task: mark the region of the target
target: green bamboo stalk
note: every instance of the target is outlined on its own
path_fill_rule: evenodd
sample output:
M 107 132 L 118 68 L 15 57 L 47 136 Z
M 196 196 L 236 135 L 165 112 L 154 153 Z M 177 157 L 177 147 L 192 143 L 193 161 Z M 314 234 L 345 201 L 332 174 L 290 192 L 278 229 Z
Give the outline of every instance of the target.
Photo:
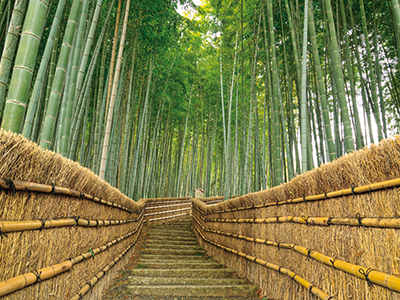
M 75 32 L 78 17 L 81 10 L 82 2 L 79 0 L 74 0 L 70 12 L 68 24 L 66 28 L 61 49 L 53 82 L 47 111 L 40 139 L 40 145 L 44 148 L 50 148 L 54 132 L 62 90 L 64 86 L 68 61 Z
M 106 49 L 107 43 L 104 43 L 102 53 L 101 65 L 100 70 L 100 75 L 98 89 L 97 99 L 98 103 L 97 102 L 96 119 L 96 123 L 93 156 L 92 169 L 97 175 L 98 158 L 97 160 L 98 154 L 101 134 L 100 134 L 102 126 L 103 125 L 100 119 L 102 115 L 101 113 L 104 106 L 103 105 L 102 96 L 104 93 L 104 81 L 105 69 Z M 104 39 L 107 40 L 107 38 Z M 104 117 L 104 112 L 103 115 Z
M 23 136 L 28 138 L 31 136 L 32 126 L 38 101 L 41 101 L 40 94 L 42 90 L 44 83 L 44 79 L 48 66 L 53 49 L 53 46 L 57 37 L 59 30 L 59 26 L 62 13 L 63 12 L 66 0 L 60 0 L 57 7 L 56 13 L 54 17 L 48 39 L 47 38 L 45 49 L 42 58 L 41 62 L 35 82 L 30 100 L 26 117 L 23 129 Z
M 71 121 L 73 105 L 74 104 L 76 83 L 78 74 L 78 65 L 81 60 L 82 52 L 82 47 L 84 34 L 84 30 L 86 25 L 87 17 L 87 12 L 89 4 L 89 0 L 84 0 L 83 2 L 77 29 L 75 37 L 76 38 L 72 61 L 70 74 L 69 79 L 69 84 L 64 86 L 67 92 L 66 97 L 66 102 L 65 111 L 62 121 L 62 128 L 61 145 L 60 154 L 66 157 L 68 154 L 68 149 L 69 139 L 71 131 Z
M 379 110 L 378 96 L 377 91 L 376 76 L 373 64 L 371 51 L 368 32 L 365 13 L 364 4 L 363 0 L 359 0 L 360 4 L 360 10 L 361 14 L 362 26 L 365 42 L 365 46 L 367 54 L 367 59 L 369 68 L 369 77 L 371 84 L 371 88 L 373 103 L 373 107 L 372 107 L 375 119 L 378 129 L 378 139 L 379 141 L 383 139 L 383 135 L 380 115 Z
M 22 24 L 24 19 L 28 1 L 27 0 L 15 1 L 14 7 L 8 29 L 1 58 L 0 65 L 0 120 L 2 116 L 5 96 L 11 69 L 19 39 L 20 33 L 22 28 Z
M 188 106 L 187 109 L 186 119 L 185 124 L 183 136 L 181 141 L 179 158 L 179 162 L 178 166 L 177 175 L 176 187 L 174 193 L 174 194 L 178 196 L 179 194 L 179 185 L 181 180 L 183 156 L 184 156 L 184 151 L 185 143 L 189 117 L 190 113 L 190 108 L 192 96 L 193 87 L 193 83 L 190 89 Z
M 6 6 L 6 0 L 1 0 L 0 3 L 0 20 L 2 19 Z
M 5 130 L 10 130 L 17 133 L 21 133 L 26 111 L 28 97 L 32 78 L 34 70 L 39 47 L 40 41 L 45 23 L 45 18 L 48 8 L 49 0 L 30 0 L 27 11 L 15 61 L 12 77 L 10 82 L 8 94 L 4 112 L 4 117 L 2 121 L 2 128 Z
M 375 2 L 373 2 L 373 11 L 374 15 L 373 22 L 373 39 L 375 59 L 375 70 L 378 89 L 378 93 L 379 103 L 381 114 L 382 132 L 384 137 L 387 137 L 387 129 L 386 118 L 385 114 L 386 110 L 385 104 L 381 79 L 382 74 L 381 71 L 381 64 L 379 56 L 380 56 L 378 42 L 378 26 L 379 20 L 377 19 L 377 15 L 379 15 L 381 9 L 377 12 L 376 13 Z M 382 3 L 381 6 L 382 8 Z
M 301 92 L 301 137 L 302 159 L 302 168 L 301 170 L 303 174 L 308 170 L 307 139 L 309 138 L 307 134 L 307 96 L 306 92 L 307 82 L 307 72 L 306 74 L 307 66 L 307 44 L 308 22 L 308 0 L 305 0 L 304 16 L 303 39 L 303 46 L 302 69 Z
M 98 21 L 100 14 L 103 0 L 97 0 L 96 7 L 88 35 L 85 46 L 84 50 L 80 64 L 79 71 L 76 84 L 76 97 L 78 97 L 80 93 L 87 63 L 93 42 L 94 36 L 97 26 Z M 111 11 L 114 5 L 115 0 L 112 0 L 110 4 L 109 3 L 109 8 L 102 32 L 106 29 L 109 19 L 111 15 Z
M 126 180 L 127 176 L 129 146 L 130 136 L 131 130 L 129 130 L 130 126 L 131 110 L 132 95 L 133 83 L 134 71 L 135 65 L 136 47 L 134 46 L 133 50 L 131 66 L 131 70 L 129 76 L 129 80 L 127 100 L 127 106 L 126 111 L 124 131 L 123 150 L 121 166 L 122 171 L 121 178 L 121 184 L 119 185 L 120 189 L 123 193 L 127 193 L 127 184 Z
M 362 138 L 362 134 L 357 105 L 356 96 L 355 85 L 354 81 L 352 57 L 350 51 L 350 44 L 348 34 L 348 30 L 345 11 L 343 0 L 340 1 L 341 14 L 342 16 L 343 30 L 345 38 L 345 42 L 344 46 L 345 48 L 346 62 L 346 66 L 350 83 L 350 87 L 352 103 L 354 114 L 355 131 L 356 143 L 358 149 L 364 148 L 364 142 Z M 351 10 L 351 3 L 350 8 Z
M 341 116 L 344 127 L 344 136 L 346 148 L 348 153 L 354 151 L 354 145 L 352 133 L 352 129 L 350 120 L 345 91 L 342 71 L 342 67 L 340 57 L 339 49 L 336 32 L 332 9 L 330 0 L 325 0 L 326 8 L 326 12 L 328 20 L 329 28 L 329 32 L 331 43 L 332 51 L 333 53 L 332 58 L 335 78 L 341 112 Z
M 400 58 L 400 48 L 398 47 L 400 42 L 400 8 L 398 0 L 392 0 L 393 14 L 393 19 L 395 30 L 396 39 L 397 43 L 398 58 Z
M 127 25 L 130 6 L 130 0 L 127 0 L 126 8 L 121 39 L 120 44 L 117 61 L 116 70 L 114 76 L 112 91 L 112 95 L 110 100 L 110 104 L 109 108 L 106 128 L 101 159 L 100 171 L 99 174 L 100 178 L 104 180 L 105 175 L 106 163 L 109 143 L 109 137 L 111 126 L 112 119 L 111 119 L 113 115 L 114 103 L 116 95 L 117 83 L 119 79 L 119 74 L 122 61 L 125 40 L 126 30 Z
M 273 21 L 273 17 L 272 0 L 267 0 L 267 9 L 270 38 L 271 49 L 272 57 L 272 77 L 273 95 L 274 125 L 274 143 L 275 151 L 274 149 L 275 172 L 275 185 L 281 185 L 283 176 L 282 164 L 282 160 L 283 152 L 281 155 L 281 139 L 279 119 L 279 97 L 278 80 L 279 82 L 278 74 L 278 70 L 275 41 L 274 28 Z M 283 127 L 282 130 L 286 130 Z
M 295 29 L 293 23 L 292 16 L 291 12 L 289 8 L 288 0 L 285 0 L 285 6 L 287 14 L 291 38 L 292 41 L 293 55 L 295 61 L 296 79 L 296 84 L 298 95 L 299 93 L 299 88 L 301 84 L 301 66 L 299 58 L 298 50 L 298 46 L 296 36 Z
M 231 195 L 231 188 L 232 188 L 230 183 L 232 176 L 231 152 L 231 119 L 232 103 L 234 87 L 235 73 L 237 54 L 238 32 L 236 32 L 235 50 L 234 61 L 232 76 L 231 88 L 229 98 L 228 114 L 227 133 L 225 149 L 225 157 L 226 155 L 225 162 L 225 187 L 224 192 L 225 200 L 229 199 Z
M 373 137 L 370 114 L 369 110 L 369 106 L 366 94 L 366 89 L 364 80 L 363 75 L 363 68 L 361 62 L 360 54 L 358 50 L 359 47 L 357 34 L 352 9 L 348 9 L 349 13 L 351 24 L 353 35 L 353 48 L 355 59 L 356 57 L 357 68 L 359 75 L 361 88 L 361 92 L 363 101 L 363 106 L 367 115 L 367 117 L 363 119 L 368 121 L 367 122 L 368 126 L 368 131 L 370 135 L 370 140 L 371 144 L 374 140 L 374 137 Z M 364 127 L 367 129 L 367 126 Z
M 311 1 L 308 9 L 309 19 L 309 26 L 310 36 L 313 53 L 314 65 L 317 77 L 318 90 L 319 94 L 322 113 L 324 124 L 324 136 L 328 145 L 329 157 L 326 158 L 330 161 L 336 160 L 336 155 L 335 146 L 333 140 L 330 121 L 329 113 L 323 79 L 320 58 L 318 48 L 318 44 L 316 38 L 315 24 L 314 20 L 313 5 Z

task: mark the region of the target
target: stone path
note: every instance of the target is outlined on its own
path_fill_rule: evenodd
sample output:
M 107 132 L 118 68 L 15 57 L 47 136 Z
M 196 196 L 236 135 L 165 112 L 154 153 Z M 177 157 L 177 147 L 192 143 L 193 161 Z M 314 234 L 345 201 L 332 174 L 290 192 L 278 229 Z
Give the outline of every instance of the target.
M 233 270 L 225 268 L 207 256 L 205 251 L 198 245 L 197 240 L 191 228 L 191 219 L 181 219 L 158 225 L 154 225 L 147 228 L 147 232 L 142 243 L 143 249 L 129 269 L 124 271 L 117 282 L 104 296 L 102 300 L 126 299 L 164 299 L 168 300 L 195 299 L 235 299 L 239 300 L 258 299 L 257 294 L 258 286 L 249 284 L 247 280 L 235 277 Z

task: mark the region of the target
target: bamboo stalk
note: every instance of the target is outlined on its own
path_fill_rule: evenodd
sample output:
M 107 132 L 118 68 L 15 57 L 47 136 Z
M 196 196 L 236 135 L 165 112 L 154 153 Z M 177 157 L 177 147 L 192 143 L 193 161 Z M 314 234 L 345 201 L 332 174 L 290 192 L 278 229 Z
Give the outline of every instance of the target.
M 156 221 L 169 219 L 177 217 L 187 216 L 187 213 L 183 213 L 185 214 L 179 214 L 170 216 L 164 217 L 154 219 L 146 220 L 150 222 Z
M 178 204 L 167 205 L 163 206 L 145 207 L 145 210 L 157 209 L 162 208 L 174 207 L 186 205 L 191 204 L 191 200 L 190 202 Z
M 210 232 L 245 240 L 249 242 L 264 244 L 281 248 L 290 249 L 305 256 L 310 257 L 318 261 L 334 268 L 355 276 L 368 282 L 371 282 L 400 293 L 400 277 L 382 272 L 374 269 L 352 264 L 323 254 L 295 244 L 285 244 L 256 238 L 248 237 L 241 235 L 212 230 L 208 229 L 201 225 L 197 219 L 194 216 L 193 218 L 204 231 Z
M 155 215 L 164 214 L 176 212 L 180 211 L 191 210 L 191 207 L 187 207 L 187 208 L 178 209 L 169 211 L 165 211 L 152 213 L 145 214 L 145 217 Z
M 40 269 L 35 272 L 31 272 L 11 278 L 5 281 L 0 282 L 0 297 L 4 296 L 18 290 L 30 285 L 36 283 L 40 280 L 42 281 L 53 277 L 67 271 L 71 269 L 73 265 L 71 261 L 68 260 L 58 264 Z
M 301 285 L 309 290 L 312 294 L 316 296 L 320 299 L 326 300 L 331 299 L 337 299 L 332 296 L 330 296 L 319 288 L 314 286 L 309 282 L 295 273 L 289 270 L 255 257 L 224 246 L 219 244 L 204 237 L 204 236 L 194 223 L 194 227 L 199 234 L 203 240 L 213 245 L 239 256 L 273 270 L 288 276 Z
M 104 200 L 100 198 L 71 189 L 67 188 L 49 185 L 42 184 L 31 182 L 15 180 L 10 182 L 8 179 L 0 179 L 0 189 L 6 190 L 19 191 L 27 191 L 45 193 L 49 193 L 65 195 L 89 200 L 112 207 L 127 211 L 133 213 L 140 213 L 144 206 L 133 204 L 140 209 L 136 211 L 116 203 Z
M 4 233 L 5 232 L 12 232 L 32 230 L 62 227 L 80 226 L 85 227 L 100 227 L 118 225 L 137 222 L 141 219 L 144 213 L 144 209 L 140 215 L 137 219 L 121 220 L 91 220 L 80 217 L 75 217 L 59 219 L 39 220 L 33 220 L 11 221 L 0 221 L 0 231 Z
M 362 217 L 358 215 L 353 218 L 331 217 L 317 217 L 295 216 L 287 216 L 263 218 L 254 218 L 244 219 L 240 218 L 236 219 L 220 218 L 216 218 L 212 219 L 199 216 L 204 222 L 213 222 L 236 223 L 251 223 L 260 224 L 283 223 L 294 223 L 308 225 L 317 225 L 322 226 L 339 225 L 367 227 L 386 228 L 400 228 L 400 218 L 395 217 L 391 218 L 381 217 L 377 218 L 367 217 Z

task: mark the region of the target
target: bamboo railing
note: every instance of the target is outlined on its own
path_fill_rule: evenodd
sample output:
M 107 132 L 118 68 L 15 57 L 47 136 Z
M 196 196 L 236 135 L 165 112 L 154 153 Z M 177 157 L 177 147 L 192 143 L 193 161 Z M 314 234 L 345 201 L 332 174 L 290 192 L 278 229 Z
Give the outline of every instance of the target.
M 193 223 L 200 242 L 214 258 L 247 275 L 249 279 L 262 286 L 272 280 L 277 286 L 288 285 L 290 281 L 285 281 L 275 277 L 258 275 L 252 278 L 252 273 L 261 274 L 252 265 L 244 264 L 234 259 L 226 253 L 241 257 L 290 277 L 297 273 L 289 271 L 291 265 L 299 265 L 304 275 L 314 277 L 315 284 L 304 279 L 294 280 L 310 291 L 310 286 L 313 287 L 311 293 L 320 299 L 348 299 L 349 295 L 359 299 L 400 299 L 400 276 L 398 272 L 388 272 L 384 269 L 391 269 L 391 265 L 385 264 L 377 265 L 376 261 L 382 261 L 381 257 L 374 257 L 367 247 L 358 247 L 352 251 L 356 260 L 366 259 L 366 265 L 340 258 L 341 254 L 332 255 L 324 254 L 316 249 L 329 249 L 324 245 L 332 245 L 336 249 L 341 248 L 340 232 L 346 230 L 346 240 L 352 245 L 357 244 L 357 240 L 377 240 L 388 231 L 392 239 L 398 236 L 400 225 L 400 219 L 396 210 L 388 210 L 389 214 L 383 215 L 381 210 L 374 210 L 381 201 L 386 201 L 385 206 L 392 208 L 399 204 L 398 189 L 400 185 L 400 178 L 370 184 L 348 188 L 330 192 L 259 204 L 248 201 L 249 194 L 242 205 L 237 201 L 229 201 L 212 206 L 204 203 L 198 199 L 193 199 Z M 344 290 L 334 280 L 339 277 L 341 282 L 349 282 L 349 278 L 334 271 L 350 275 L 357 280 L 363 280 L 368 285 L 367 297 Z M 333 213 L 327 216 L 314 216 L 309 213 L 328 212 L 333 205 L 348 205 L 352 202 L 360 203 L 355 210 L 349 209 L 344 216 L 338 216 Z M 397 256 L 397 244 L 393 239 L 394 244 L 370 245 L 371 250 L 379 246 L 386 247 L 389 255 Z M 330 295 L 320 289 L 316 292 L 315 286 L 336 286 Z M 270 263 L 264 257 L 279 257 L 280 263 Z M 317 244 L 310 243 L 315 230 L 318 230 Z M 333 270 L 320 273 L 323 269 L 311 261 L 321 264 Z M 327 238 L 322 240 L 324 227 L 330 230 Z M 265 239 L 266 235 L 280 236 L 279 240 Z M 296 293 L 295 298 L 306 297 L 306 293 L 297 292 L 295 288 Z M 369 204 L 370 213 L 362 209 L 363 203 Z M 298 256 L 291 256 L 288 251 L 306 257 L 305 261 Z M 306 245 L 301 245 L 300 240 L 305 240 Z M 334 233 L 335 240 L 328 239 Z M 292 236 L 297 242 L 289 242 Z M 369 289 L 373 286 L 381 289 Z M 354 281 L 350 286 L 357 286 Z M 263 290 L 267 295 L 270 290 Z M 376 218 L 373 214 L 380 214 Z M 386 293 L 384 289 L 393 293 Z M 279 294 L 272 294 L 274 298 Z M 387 261 L 391 262 L 389 256 Z
M 136 224 L 134 229 L 108 242 L 102 246 L 94 246 L 88 251 L 75 256 L 60 263 L 35 270 L 0 282 L 0 297 L 7 295 L 32 285 L 39 284 L 43 281 L 53 278 L 71 270 L 79 263 L 93 259 L 98 255 L 107 251 L 114 246 L 127 240 L 134 239 L 120 254 L 110 261 L 105 263 L 101 270 L 76 293 L 71 299 L 79 299 L 95 286 L 126 254 L 133 250 L 144 224 L 148 222 L 164 222 L 168 220 L 187 216 L 191 209 L 191 203 L 190 198 L 178 199 L 174 198 L 154 199 L 143 199 L 138 202 L 136 210 L 122 205 L 71 189 L 55 186 L 17 180 L 0 179 L 0 189 L 9 197 L 19 197 L 30 194 L 47 194 L 53 197 L 61 196 L 77 198 L 83 201 L 88 200 L 100 205 L 104 205 L 112 209 L 118 209 L 136 215 L 136 218 L 118 219 L 91 219 L 83 216 L 84 212 L 80 216 L 25 220 L 0 220 L 0 234 L 2 243 L 7 243 L 10 234 L 25 231 L 29 232 L 55 229 L 68 227 L 72 228 L 76 227 L 87 228 L 104 228 L 118 226 L 129 226 L 129 224 Z

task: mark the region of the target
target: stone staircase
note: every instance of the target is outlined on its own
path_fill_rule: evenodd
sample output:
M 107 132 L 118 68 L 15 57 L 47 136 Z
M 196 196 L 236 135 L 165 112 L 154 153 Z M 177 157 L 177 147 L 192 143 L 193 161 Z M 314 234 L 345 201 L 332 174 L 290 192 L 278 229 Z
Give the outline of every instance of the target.
M 129 294 L 140 296 L 170 296 L 189 297 L 193 296 L 210 297 L 256 297 L 257 286 L 248 284 L 246 279 L 235 278 L 233 270 L 223 268 L 223 265 L 214 262 L 198 244 L 195 236 L 191 228 L 191 219 L 181 219 L 149 227 L 145 241 L 145 251 L 138 263 L 132 271 L 127 289 Z

